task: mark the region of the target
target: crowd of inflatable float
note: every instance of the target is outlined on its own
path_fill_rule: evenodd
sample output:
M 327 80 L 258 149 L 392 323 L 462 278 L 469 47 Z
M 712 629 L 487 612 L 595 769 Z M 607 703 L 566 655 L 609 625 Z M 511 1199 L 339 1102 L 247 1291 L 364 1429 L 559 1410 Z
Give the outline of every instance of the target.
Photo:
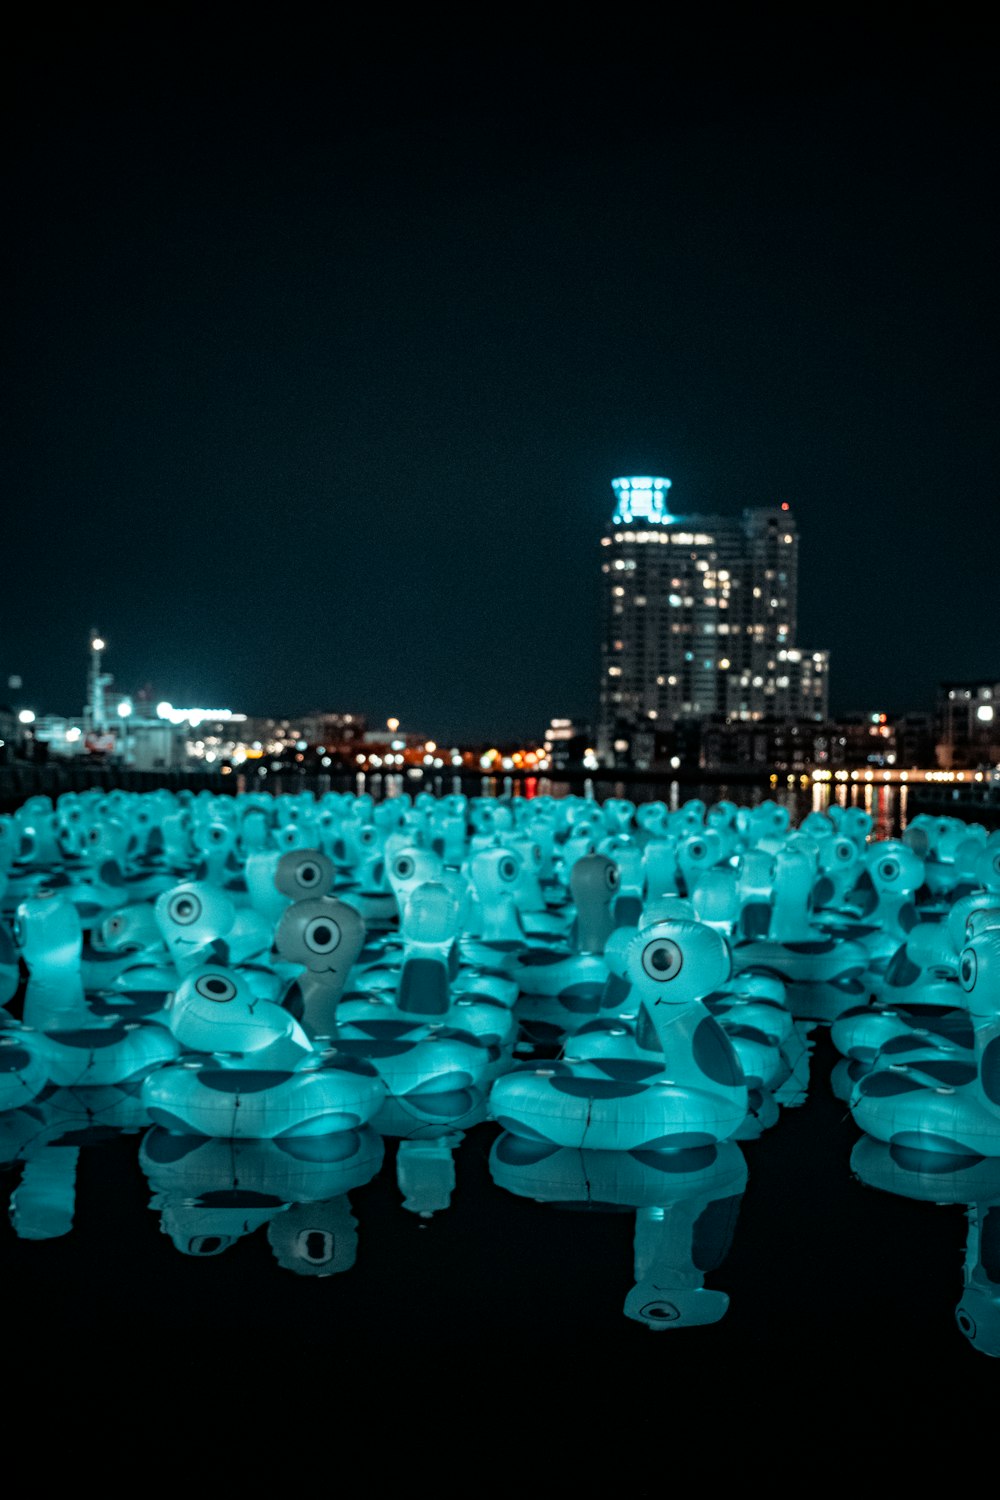
M 900 840 L 875 840 L 865 811 L 834 805 L 792 827 L 786 807 L 587 799 L 250 795 L 96 792 L 30 799 L 0 826 L 0 1151 L 23 1170 L 11 1207 L 18 1233 L 43 1239 L 70 1227 L 76 1144 L 98 1129 L 144 1131 L 140 1157 L 175 1242 L 194 1253 L 214 1253 L 231 1243 L 225 1183 L 255 1184 L 255 1208 L 232 1201 L 243 1231 L 264 1224 L 279 1262 L 322 1275 L 351 1264 L 355 1239 L 346 1192 L 373 1178 L 393 1137 L 405 1206 L 427 1214 L 448 1201 L 455 1145 L 472 1125 L 495 1122 L 490 1168 L 501 1187 L 531 1198 L 635 1208 L 636 1278 L 625 1312 L 653 1328 L 716 1321 L 728 1300 L 703 1281 L 724 1253 L 747 1172 L 739 1142 L 757 1138 L 806 1095 L 811 1030 L 824 1024 L 841 1056 L 831 1082 L 864 1133 L 851 1162 L 861 1179 L 899 1194 L 967 1204 L 971 1225 L 959 1325 L 977 1346 L 1000 1353 L 1000 1145 L 1000 834 L 950 818 L 915 817 Z

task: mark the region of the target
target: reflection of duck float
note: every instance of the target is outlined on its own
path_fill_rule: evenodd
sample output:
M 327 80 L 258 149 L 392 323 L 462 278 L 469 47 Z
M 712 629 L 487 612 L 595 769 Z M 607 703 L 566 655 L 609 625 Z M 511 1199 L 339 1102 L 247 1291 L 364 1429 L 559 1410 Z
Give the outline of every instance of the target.
M 561 1149 L 505 1133 L 493 1145 L 489 1169 L 497 1185 L 512 1193 L 545 1202 L 597 1211 L 635 1208 L 635 1284 L 625 1300 L 625 1314 L 653 1330 L 712 1324 L 724 1316 L 729 1300 L 725 1293 L 704 1287 L 705 1274 L 719 1266 L 728 1253 L 747 1176 L 746 1162 L 738 1146 L 730 1142 L 688 1150 L 629 1152 Z
M 381 1167 L 384 1151 L 380 1136 L 370 1127 L 308 1138 L 239 1140 L 177 1135 L 156 1126 L 145 1134 L 138 1158 L 154 1192 L 153 1207 L 161 1211 L 163 1228 L 183 1254 L 202 1256 L 220 1254 L 242 1236 L 300 1207 L 293 1234 L 281 1236 L 283 1242 L 298 1240 L 297 1258 L 330 1266 L 325 1244 L 310 1249 L 303 1219 L 325 1240 L 329 1235 L 320 1225 L 325 1204 L 370 1181 Z
M 864 1137 L 855 1145 L 851 1157 L 851 1168 L 865 1184 L 910 1199 L 938 1204 L 961 1204 L 968 1207 L 968 1231 L 962 1293 L 955 1315 L 960 1330 L 974 1347 L 993 1357 L 1000 1357 L 1000 1160 L 948 1156 L 938 1152 L 908 1151 Z
M 513 1071 L 495 1082 L 490 1096 L 492 1118 L 513 1134 L 558 1145 L 612 1150 L 677 1149 L 714 1144 L 735 1134 L 747 1114 L 747 1086 L 734 1047 L 700 1000 L 730 975 L 729 955 L 722 935 L 690 920 L 659 921 L 639 933 L 627 952 L 627 970 L 638 1012 L 634 1046 L 624 1058 L 602 1056 Z
M 21 1163 L 21 1180 L 10 1196 L 10 1219 L 15 1232 L 22 1239 L 39 1240 L 55 1238 L 71 1232 L 76 1204 L 76 1174 L 81 1148 L 144 1129 L 149 1121 L 142 1107 L 138 1085 L 128 1084 L 117 1086 L 80 1088 L 49 1088 L 29 1106 L 0 1113 L 0 1164 Z

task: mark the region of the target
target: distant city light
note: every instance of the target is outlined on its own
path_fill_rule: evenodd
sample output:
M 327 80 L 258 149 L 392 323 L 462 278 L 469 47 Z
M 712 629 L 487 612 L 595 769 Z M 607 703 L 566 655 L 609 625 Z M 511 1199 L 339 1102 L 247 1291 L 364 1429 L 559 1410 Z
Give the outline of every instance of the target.
M 133 712 L 133 706 L 131 702 L 127 700 L 122 700 L 117 707 L 117 714 L 123 719 L 129 717 Z
M 156 711 L 157 717 L 175 725 L 186 724 L 195 727 L 205 721 L 244 722 L 248 716 L 242 713 L 234 713 L 231 709 L 176 708 L 169 702 L 163 701 L 157 704 Z
M 400 722 L 398 718 L 392 717 L 387 720 L 387 728 L 393 733 L 399 729 Z
M 21 709 L 18 714 L 18 718 L 19 722 L 25 725 L 29 725 L 35 722 L 36 715 L 31 709 Z
M 994 707 L 990 704 L 981 704 L 977 709 L 977 719 L 983 722 L 991 722 L 994 718 Z
M 99 636 L 94 636 L 91 641 L 91 647 L 96 653 L 104 650 L 106 646 L 105 640 Z

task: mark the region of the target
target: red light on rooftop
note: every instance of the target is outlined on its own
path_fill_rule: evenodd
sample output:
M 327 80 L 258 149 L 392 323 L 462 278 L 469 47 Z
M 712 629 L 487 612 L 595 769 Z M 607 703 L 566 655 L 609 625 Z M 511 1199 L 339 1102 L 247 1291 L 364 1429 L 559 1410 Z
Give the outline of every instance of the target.
M 782 502 L 780 507 L 782 511 L 787 511 L 791 508 L 788 502 Z

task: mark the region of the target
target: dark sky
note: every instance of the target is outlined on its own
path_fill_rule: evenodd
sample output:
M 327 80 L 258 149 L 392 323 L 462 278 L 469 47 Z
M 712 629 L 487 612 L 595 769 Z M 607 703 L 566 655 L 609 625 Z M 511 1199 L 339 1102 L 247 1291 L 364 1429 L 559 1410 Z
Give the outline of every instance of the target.
M 106 662 L 122 689 L 259 713 L 350 708 L 446 738 L 541 732 L 551 714 L 593 714 L 597 683 L 599 536 L 619 473 L 667 474 L 676 512 L 791 501 L 801 529 L 800 644 L 831 649 L 832 708 L 929 708 L 939 678 L 998 674 L 996 111 L 991 42 L 967 20 L 893 32 L 848 9 L 789 33 L 788 13 L 759 6 L 737 35 L 724 8 L 707 9 L 699 31 L 614 26 L 552 40 L 511 29 L 484 40 L 422 30 L 337 34 L 292 13 L 266 31 L 211 35 L 184 9 L 128 31 L 100 17 L 22 39 L 8 60 L 5 242 L 8 336 L 0 676 L 23 675 L 21 701 L 43 711 L 80 711 L 92 624 L 111 642 Z

